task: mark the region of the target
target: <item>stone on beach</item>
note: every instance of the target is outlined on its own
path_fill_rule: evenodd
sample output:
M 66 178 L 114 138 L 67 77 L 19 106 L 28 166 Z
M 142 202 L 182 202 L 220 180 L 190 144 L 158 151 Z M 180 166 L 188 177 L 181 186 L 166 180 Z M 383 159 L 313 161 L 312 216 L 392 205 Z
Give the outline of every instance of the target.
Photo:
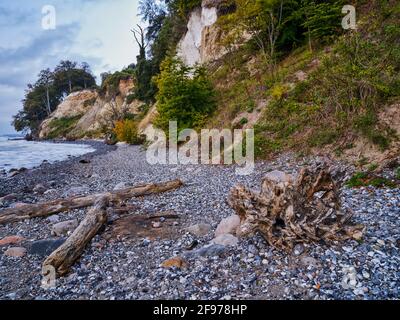
M 57 236 L 62 236 L 66 235 L 70 232 L 76 229 L 79 224 L 78 220 L 74 219 L 72 220 L 70 220 L 57 223 L 56 224 L 52 226 L 52 233 Z
M 215 244 L 211 243 L 199 249 L 192 251 L 187 252 L 183 255 L 186 257 L 213 257 L 220 256 L 225 253 L 226 253 L 227 249 L 226 246 L 219 244 Z
M 3 197 L 0 197 L 0 202 L 7 202 L 16 200 L 18 196 L 16 194 L 12 193 L 13 194 L 9 194 Z
M 38 184 L 33 188 L 33 192 L 38 194 L 42 194 L 46 192 L 47 189 L 46 188 L 43 184 Z
M 215 237 L 217 237 L 225 234 L 229 234 L 236 235 L 237 230 L 240 225 L 240 217 L 237 215 L 233 215 L 229 217 L 222 220 L 218 226 L 215 232 Z
M 9 236 L 0 240 L 0 246 L 4 246 L 12 244 L 16 244 L 20 243 L 25 240 L 23 237 L 17 236 Z
M 65 193 L 64 191 L 63 197 L 67 198 L 75 196 L 80 196 L 86 194 L 88 191 L 89 193 L 89 188 L 86 186 L 76 186 L 69 188 Z
M 12 247 L 8 249 L 7 249 L 4 254 L 7 256 L 12 257 L 18 258 L 22 257 L 26 255 L 27 251 L 25 248 L 21 247 Z
M 126 182 L 122 182 L 120 183 L 119 183 L 115 186 L 113 190 L 116 191 L 125 189 L 129 187 L 127 183 Z
M 36 241 L 30 244 L 28 248 L 28 253 L 34 255 L 38 255 L 44 257 L 49 255 L 64 243 L 66 239 L 62 238 L 60 239 L 48 239 Z

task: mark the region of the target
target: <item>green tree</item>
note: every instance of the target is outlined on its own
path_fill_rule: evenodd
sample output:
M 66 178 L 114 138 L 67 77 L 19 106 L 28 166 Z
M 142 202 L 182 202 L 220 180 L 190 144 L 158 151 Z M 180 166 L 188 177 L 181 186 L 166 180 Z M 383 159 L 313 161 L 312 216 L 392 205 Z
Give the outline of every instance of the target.
M 186 31 L 186 20 L 179 12 L 179 0 L 168 0 L 156 2 L 152 0 L 141 0 L 139 3 L 139 14 L 148 25 L 146 29 L 147 50 L 146 55 L 140 54 L 137 59 L 136 74 L 137 86 L 136 93 L 136 97 L 141 100 L 148 102 L 154 102 L 157 88 L 152 81 L 152 78 L 160 73 L 160 65 L 169 54 L 173 55 L 177 44 Z
M 157 99 L 158 103 L 157 108 L 159 115 L 155 122 L 158 127 L 168 132 L 169 125 L 169 121 L 178 121 L 178 130 L 182 130 L 188 128 L 198 129 L 204 124 L 204 120 L 215 110 L 216 106 L 215 94 L 211 83 L 207 76 L 206 70 L 202 67 L 193 68 L 185 66 L 183 62 L 175 58 L 168 58 L 162 63 L 161 72 L 156 81 L 159 91 L 157 95 Z
M 28 84 L 25 96 L 22 102 L 23 106 L 23 110 L 19 112 L 15 115 L 12 123 L 17 131 L 22 132 L 26 132 L 30 131 L 33 136 L 37 136 L 41 122 L 49 116 L 57 107 L 65 96 L 72 92 L 73 88 L 80 88 L 90 87 L 95 85 L 95 80 L 91 72 L 88 63 L 83 63 L 80 68 L 76 62 L 66 61 L 61 61 L 54 71 L 47 69 L 41 71 L 38 76 L 38 80 L 33 84 Z
M 318 40 L 321 42 L 328 42 L 342 33 L 341 23 L 342 19 L 342 15 L 341 10 L 344 4 L 344 0 L 327 0 L 323 1 L 317 0 L 302 0 L 301 12 L 304 19 L 302 26 L 308 31 L 306 32 L 310 48 L 312 40 Z

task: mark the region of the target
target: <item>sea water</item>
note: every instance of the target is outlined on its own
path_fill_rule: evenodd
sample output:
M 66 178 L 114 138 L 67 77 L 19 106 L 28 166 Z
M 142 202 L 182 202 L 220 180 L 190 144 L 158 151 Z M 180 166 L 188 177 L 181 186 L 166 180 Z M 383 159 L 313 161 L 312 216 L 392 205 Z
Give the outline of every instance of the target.
M 47 142 L 41 142 L 21 140 L 15 140 L 17 136 L 0 136 L 0 170 L 4 169 L 5 170 L 25 168 L 29 169 L 40 166 L 46 159 L 50 163 L 67 159 L 71 156 L 79 156 L 96 151 L 93 147 L 83 144 L 55 143 Z

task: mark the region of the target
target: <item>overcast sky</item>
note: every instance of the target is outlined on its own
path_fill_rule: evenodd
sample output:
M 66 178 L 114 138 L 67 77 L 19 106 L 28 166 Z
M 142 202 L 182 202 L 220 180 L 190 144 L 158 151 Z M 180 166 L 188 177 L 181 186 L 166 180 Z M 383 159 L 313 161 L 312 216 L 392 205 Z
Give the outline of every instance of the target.
M 97 78 L 102 72 L 119 70 L 135 61 L 138 50 L 130 30 L 136 24 L 140 22 L 137 12 L 138 0 L 0 0 L 0 134 L 15 132 L 10 124 L 12 117 L 20 109 L 26 85 L 35 81 L 40 70 L 47 68 L 54 68 L 60 60 L 70 59 L 79 62 L 88 62 Z M 41 23 L 46 14 L 41 13 L 45 5 L 52 5 L 56 10 L 56 30 L 44 30 Z

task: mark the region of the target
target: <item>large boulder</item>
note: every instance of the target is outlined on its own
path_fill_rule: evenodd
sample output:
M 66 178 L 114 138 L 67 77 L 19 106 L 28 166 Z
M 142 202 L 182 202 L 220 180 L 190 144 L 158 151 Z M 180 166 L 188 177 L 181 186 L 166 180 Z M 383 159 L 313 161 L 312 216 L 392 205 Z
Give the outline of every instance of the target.
M 36 255 L 44 257 L 49 255 L 58 248 L 64 243 L 66 239 L 64 238 L 60 238 L 62 239 L 48 239 L 36 241 L 30 244 L 28 248 L 28 253 L 32 255 Z
M 212 242 L 213 244 L 225 246 L 235 246 L 237 245 L 239 241 L 238 238 L 230 234 L 223 234 L 212 240 Z

